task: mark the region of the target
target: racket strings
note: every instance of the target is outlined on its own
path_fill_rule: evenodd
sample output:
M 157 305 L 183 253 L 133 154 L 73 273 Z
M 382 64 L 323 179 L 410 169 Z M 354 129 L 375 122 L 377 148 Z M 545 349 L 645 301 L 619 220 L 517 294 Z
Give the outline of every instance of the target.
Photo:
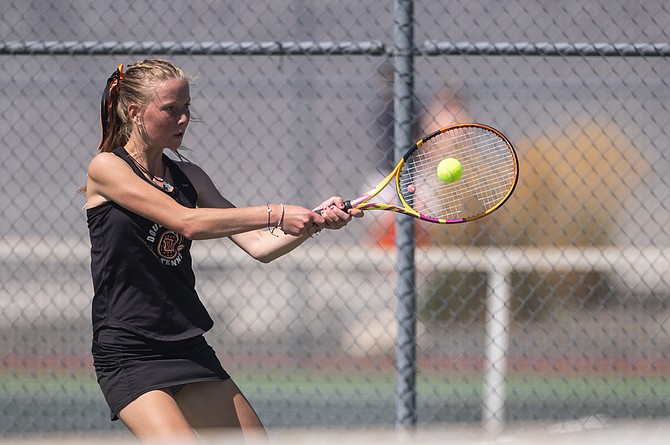
M 400 173 L 399 182 L 399 192 L 406 203 L 416 211 L 423 215 L 446 220 L 454 220 L 473 217 L 494 209 L 508 196 L 515 184 L 517 171 L 516 162 L 511 148 L 503 138 L 493 131 L 477 126 L 463 126 L 450 128 L 434 136 L 418 147 L 406 161 Z M 438 163 L 445 158 L 456 158 L 464 168 L 460 180 L 449 184 L 440 180 L 436 173 Z

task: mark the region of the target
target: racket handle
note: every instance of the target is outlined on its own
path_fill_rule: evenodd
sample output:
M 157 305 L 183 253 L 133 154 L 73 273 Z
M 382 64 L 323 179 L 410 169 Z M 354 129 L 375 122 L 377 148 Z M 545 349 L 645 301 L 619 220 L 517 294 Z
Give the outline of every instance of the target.
M 346 200 L 345 202 L 344 200 L 344 206 L 342 210 L 346 212 L 347 211 L 353 207 L 351 204 L 350 200 Z M 318 214 L 321 215 L 322 211 L 321 209 L 314 211 Z

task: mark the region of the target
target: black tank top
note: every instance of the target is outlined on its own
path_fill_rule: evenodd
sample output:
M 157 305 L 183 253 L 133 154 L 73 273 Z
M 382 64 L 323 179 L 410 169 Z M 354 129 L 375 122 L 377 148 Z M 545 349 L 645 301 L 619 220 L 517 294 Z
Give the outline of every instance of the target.
M 213 321 L 197 295 L 190 251 L 191 241 L 179 234 L 109 201 L 86 211 L 91 243 L 91 269 L 94 291 L 92 307 L 92 320 L 94 332 L 105 326 L 123 328 L 143 336 L 158 340 L 179 340 L 194 337 L 207 331 L 213 326 Z M 172 160 L 162 155 L 173 182 L 174 189 L 168 194 L 183 206 L 194 208 L 197 200 L 197 193 L 190 181 Z M 125 160 L 137 175 L 149 182 L 142 172 L 136 167 L 123 147 L 119 147 L 112 152 Z

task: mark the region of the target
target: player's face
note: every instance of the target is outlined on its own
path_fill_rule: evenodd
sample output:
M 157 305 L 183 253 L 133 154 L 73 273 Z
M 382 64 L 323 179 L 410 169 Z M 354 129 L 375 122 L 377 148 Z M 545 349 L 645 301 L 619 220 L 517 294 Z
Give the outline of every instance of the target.
M 158 84 L 153 99 L 143 112 L 142 120 L 145 142 L 149 145 L 163 148 L 176 149 L 180 147 L 187 127 L 190 120 L 190 93 L 188 81 L 179 79 L 171 79 Z

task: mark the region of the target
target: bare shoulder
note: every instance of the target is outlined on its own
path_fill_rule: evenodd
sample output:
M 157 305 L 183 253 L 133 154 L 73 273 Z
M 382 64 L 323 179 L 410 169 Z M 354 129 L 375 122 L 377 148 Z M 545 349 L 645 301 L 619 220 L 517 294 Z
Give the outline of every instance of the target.
M 88 170 L 89 176 L 94 175 L 102 174 L 111 170 L 117 169 L 122 167 L 126 165 L 124 161 L 113 153 L 104 152 L 106 153 L 99 153 L 93 158 L 89 164 Z
M 111 199 L 105 191 L 109 184 L 119 183 L 115 179 L 119 177 L 124 168 L 129 168 L 122 159 L 112 153 L 98 153 L 90 162 L 88 168 L 88 174 L 86 187 L 87 203 L 87 208 L 91 208 Z

